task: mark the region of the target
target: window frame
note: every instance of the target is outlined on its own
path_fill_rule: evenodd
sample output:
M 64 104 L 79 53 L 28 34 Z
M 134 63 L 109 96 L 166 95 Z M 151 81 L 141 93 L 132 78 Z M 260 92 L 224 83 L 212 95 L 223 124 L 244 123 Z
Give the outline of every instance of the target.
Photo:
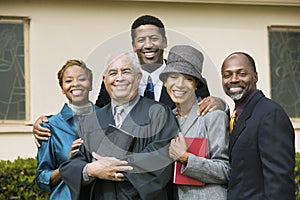
M 25 100 L 25 119 L 23 120 L 6 120 L 2 119 L 0 120 L 0 124 L 30 124 L 30 119 L 31 115 L 30 110 L 30 75 L 29 48 L 29 31 L 31 19 L 29 17 L 25 16 L 8 16 L 0 15 L 0 23 L 18 23 L 23 24 L 24 30 L 23 28 L 24 46 L 24 72 Z
M 271 25 L 267 27 L 268 34 L 269 52 L 269 68 L 270 76 L 272 76 L 272 72 L 271 59 L 271 54 L 270 37 L 270 31 L 278 31 L 295 32 L 300 33 L 300 26 L 280 25 Z M 290 117 L 290 118 L 293 123 L 299 124 L 300 122 L 300 117 Z M 270 87 L 271 97 L 273 96 L 272 91 L 272 77 L 270 77 Z M 278 102 L 279 104 L 281 103 L 279 102 Z

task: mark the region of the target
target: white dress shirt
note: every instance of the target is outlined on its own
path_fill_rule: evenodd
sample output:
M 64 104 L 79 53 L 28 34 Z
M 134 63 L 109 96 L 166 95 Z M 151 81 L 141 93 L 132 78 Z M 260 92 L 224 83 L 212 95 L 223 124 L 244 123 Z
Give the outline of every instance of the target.
M 160 98 L 163 85 L 163 83 L 159 78 L 160 73 L 165 69 L 166 65 L 165 61 L 160 67 L 151 73 L 148 72 L 142 69 L 141 70 L 142 74 L 142 78 L 140 82 L 138 92 L 140 96 L 144 96 L 144 92 L 146 88 L 148 77 L 150 74 L 154 87 L 154 96 L 156 101 L 159 101 Z

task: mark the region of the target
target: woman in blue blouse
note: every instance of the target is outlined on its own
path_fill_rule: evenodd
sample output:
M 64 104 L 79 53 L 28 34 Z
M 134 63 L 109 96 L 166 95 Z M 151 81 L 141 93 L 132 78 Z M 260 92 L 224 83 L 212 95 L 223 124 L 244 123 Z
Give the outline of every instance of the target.
M 95 109 L 95 105 L 89 101 L 89 93 L 92 89 L 92 71 L 88 68 L 86 66 L 84 62 L 77 60 L 68 60 L 59 71 L 57 75 L 62 92 L 68 98 L 68 103 L 65 103 L 61 111 L 57 114 L 50 117 L 48 123 L 43 123 L 43 126 L 51 130 L 51 137 L 49 137 L 48 141 L 40 141 L 42 142 L 37 154 L 38 162 L 36 173 L 36 177 L 37 183 L 41 189 L 51 192 L 49 199 L 71 199 L 70 193 L 68 187 L 61 179 L 59 172 L 59 168 L 60 164 L 67 160 L 76 150 L 79 145 L 83 142 L 80 138 L 76 140 L 76 129 L 78 122 L 82 116 L 92 113 Z

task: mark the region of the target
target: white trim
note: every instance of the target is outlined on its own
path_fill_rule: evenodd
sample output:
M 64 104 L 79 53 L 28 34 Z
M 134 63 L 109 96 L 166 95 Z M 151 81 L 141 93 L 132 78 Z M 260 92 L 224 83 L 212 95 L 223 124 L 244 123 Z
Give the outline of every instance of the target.
M 0 134 L 4 134 L 21 133 L 29 133 L 33 134 L 32 133 L 33 128 L 32 125 L 28 125 L 24 124 L 23 125 L 19 124 L 1 124 L 0 127 Z
M 300 6 L 300 0 L 284 0 L 286 1 L 280 0 L 123 0 L 123 1 L 141 2 L 159 2 L 164 3 L 164 2 L 183 3 L 197 3 L 216 4 L 228 4 L 247 5 L 257 5 L 284 6 Z

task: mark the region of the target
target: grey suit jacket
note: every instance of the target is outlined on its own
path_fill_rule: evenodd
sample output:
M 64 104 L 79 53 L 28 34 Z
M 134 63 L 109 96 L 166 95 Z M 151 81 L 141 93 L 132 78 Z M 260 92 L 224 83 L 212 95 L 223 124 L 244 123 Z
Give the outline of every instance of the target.
M 191 200 L 206 199 L 222 200 L 226 199 L 227 188 L 227 184 L 229 177 L 230 170 L 228 152 L 229 139 L 228 126 L 228 117 L 225 112 L 218 110 L 209 113 L 203 116 L 198 116 L 197 111 L 198 107 L 197 102 L 195 102 L 185 122 L 180 126 L 183 134 L 187 137 L 191 137 L 208 138 L 209 143 L 208 158 L 198 157 L 192 154 L 189 154 L 188 163 L 183 166 L 182 173 L 206 183 L 206 185 L 201 187 L 194 186 L 178 185 L 178 195 L 179 199 L 187 199 Z

